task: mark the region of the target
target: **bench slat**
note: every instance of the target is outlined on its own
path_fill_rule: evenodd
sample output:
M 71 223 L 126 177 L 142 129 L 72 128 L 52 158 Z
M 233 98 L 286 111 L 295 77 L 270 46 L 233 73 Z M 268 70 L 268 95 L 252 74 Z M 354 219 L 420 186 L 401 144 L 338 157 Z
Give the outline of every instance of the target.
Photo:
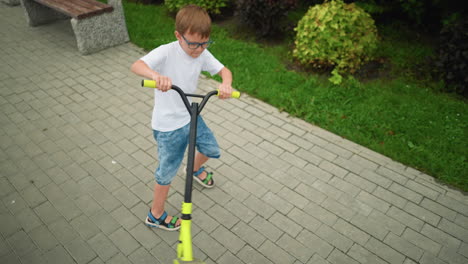
M 68 15 L 77 19 L 80 19 L 96 15 L 107 12 L 111 12 L 114 8 L 112 6 L 99 2 L 92 0 L 33 0 L 57 11 Z

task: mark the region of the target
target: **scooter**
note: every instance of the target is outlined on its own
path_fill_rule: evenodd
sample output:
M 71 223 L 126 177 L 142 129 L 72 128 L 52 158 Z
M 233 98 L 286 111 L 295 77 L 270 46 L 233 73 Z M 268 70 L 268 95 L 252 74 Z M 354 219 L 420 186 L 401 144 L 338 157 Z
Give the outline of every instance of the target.
M 197 132 L 197 119 L 210 97 L 214 95 L 219 95 L 219 90 L 215 90 L 210 92 L 205 95 L 191 94 L 187 94 L 180 88 L 174 85 L 170 88 L 179 94 L 191 117 L 190 126 L 186 175 L 186 181 L 184 199 L 182 206 L 181 226 L 179 236 L 179 243 L 177 247 L 177 259 L 174 259 L 173 264 L 204 264 L 203 260 L 195 259 L 193 256 L 192 239 L 191 233 L 192 195 L 193 176 L 194 170 L 195 147 Z M 142 87 L 156 88 L 156 82 L 152 80 L 142 80 Z M 188 97 L 202 98 L 201 103 L 194 102 L 190 103 Z M 240 98 L 240 92 L 235 91 L 231 94 L 231 98 Z

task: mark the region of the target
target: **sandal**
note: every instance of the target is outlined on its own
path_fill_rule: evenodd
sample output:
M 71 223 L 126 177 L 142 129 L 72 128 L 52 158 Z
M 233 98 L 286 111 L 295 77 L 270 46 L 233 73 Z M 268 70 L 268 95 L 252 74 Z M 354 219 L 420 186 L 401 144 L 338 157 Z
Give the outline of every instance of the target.
M 179 229 L 180 229 L 180 225 L 176 226 L 176 225 L 178 218 L 177 216 L 172 217 L 171 221 L 167 224 L 165 221 L 167 217 L 168 216 L 166 211 L 164 211 L 164 212 L 160 218 L 156 218 L 152 215 L 151 210 L 150 210 L 147 217 L 145 221 L 145 224 L 150 227 L 160 228 L 169 231 L 175 231 Z
M 213 174 L 212 172 L 206 172 L 205 167 L 201 167 L 199 170 L 193 173 L 194 177 L 195 180 L 204 187 L 206 188 L 210 188 L 214 187 L 214 183 Z M 206 178 L 202 180 L 198 177 L 204 172 L 208 173 L 207 174 Z M 211 185 L 210 183 L 211 180 Z

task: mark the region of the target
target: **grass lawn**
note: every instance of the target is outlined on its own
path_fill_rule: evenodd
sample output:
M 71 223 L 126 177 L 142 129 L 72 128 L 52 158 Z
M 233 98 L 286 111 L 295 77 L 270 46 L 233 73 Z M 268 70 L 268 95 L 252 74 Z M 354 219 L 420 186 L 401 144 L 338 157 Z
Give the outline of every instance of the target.
M 453 96 L 437 92 L 442 84 L 433 81 L 419 80 L 407 69 L 433 52 L 430 47 L 403 38 L 389 28 L 378 29 L 383 38 L 379 48 L 379 55 L 388 59 L 392 66 L 392 77 L 385 77 L 363 82 L 350 78 L 337 87 L 327 81 L 327 77 L 318 75 L 290 70 L 288 66 L 290 46 L 284 44 L 272 46 L 259 45 L 252 41 L 231 37 L 235 33 L 230 27 L 214 25 L 212 36 L 216 43 L 209 49 L 222 63 L 232 70 L 234 77 L 234 87 L 289 113 L 412 167 L 421 170 L 445 183 L 468 191 L 467 145 L 468 139 L 467 127 L 468 123 L 466 101 Z M 141 47 L 148 50 L 175 40 L 174 33 L 174 20 L 162 5 L 142 5 L 125 1 L 124 5 L 129 33 L 132 42 Z

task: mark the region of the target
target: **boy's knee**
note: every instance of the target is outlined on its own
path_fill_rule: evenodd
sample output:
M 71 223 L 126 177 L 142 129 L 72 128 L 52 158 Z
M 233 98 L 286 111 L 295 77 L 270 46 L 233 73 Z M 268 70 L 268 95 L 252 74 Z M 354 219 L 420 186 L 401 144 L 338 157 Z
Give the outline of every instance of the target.
M 155 180 L 157 184 L 162 186 L 166 186 L 171 184 L 173 179 L 175 176 L 176 175 L 172 176 L 167 175 L 167 174 L 163 176 L 161 175 L 156 171 L 154 175 L 155 176 Z
M 159 181 L 161 180 L 156 179 L 157 184 L 163 186 L 167 186 L 171 184 L 171 182 L 163 181 Z
M 204 155 L 211 159 L 216 159 L 220 158 L 221 154 L 221 152 L 219 147 L 217 144 L 213 144 L 211 145 L 200 147 L 199 151 Z
M 219 151 L 218 152 L 214 152 L 207 155 L 205 153 L 204 155 L 211 159 L 219 159 L 221 155 Z
M 171 180 L 165 178 L 161 179 L 160 178 L 156 176 L 155 179 L 155 180 L 158 185 L 165 186 L 170 185 L 172 181 L 172 179 L 169 179 Z

